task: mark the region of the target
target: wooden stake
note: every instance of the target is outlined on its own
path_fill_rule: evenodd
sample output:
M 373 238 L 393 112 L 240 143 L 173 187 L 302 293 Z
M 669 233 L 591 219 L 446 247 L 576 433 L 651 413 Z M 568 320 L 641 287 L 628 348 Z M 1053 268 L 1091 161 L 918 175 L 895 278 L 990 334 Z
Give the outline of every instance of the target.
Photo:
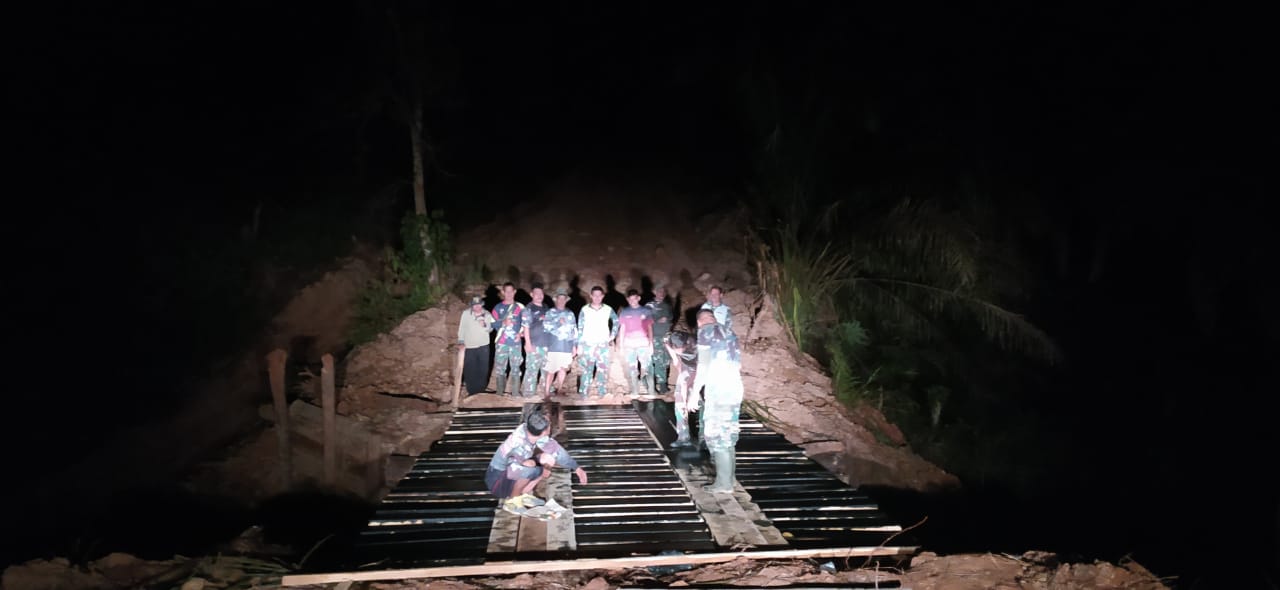
M 293 575 L 285 575 L 280 584 L 285 587 L 337 583 L 347 581 L 399 580 L 421 578 L 503 575 L 530 572 L 633 568 L 670 565 L 721 563 L 743 558 L 759 560 L 774 559 L 810 559 L 864 557 L 909 557 L 920 548 L 915 546 L 882 546 L 821 549 L 796 549 L 675 555 L 664 555 L 548 561 L 497 562 L 474 565 L 452 566 L 390 570 Z
M 455 369 L 455 378 L 452 395 L 453 404 L 455 408 L 459 407 L 462 399 L 461 390 L 465 357 L 465 345 L 459 344 Z
M 322 371 L 321 375 L 323 422 L 323 480 L 326 485 L 332 486 L 336 480 L 336 457 L 337 453 L 335 437 L 336 433 L 336 411 L 334 365 L 333 355 L 325 353 L 322 357 Z
M 278 459 L 281 472 L 281 481 L 283 488 L 287 489 L 292 483 L 292 463 L 291 459 L 289 414 L 285 386 L 285 366 L 288 355 L 284 349 L 275 349 L 268 354 L 266 358 L 268 366 L 269 380 L 275 413 L 278 447 Z

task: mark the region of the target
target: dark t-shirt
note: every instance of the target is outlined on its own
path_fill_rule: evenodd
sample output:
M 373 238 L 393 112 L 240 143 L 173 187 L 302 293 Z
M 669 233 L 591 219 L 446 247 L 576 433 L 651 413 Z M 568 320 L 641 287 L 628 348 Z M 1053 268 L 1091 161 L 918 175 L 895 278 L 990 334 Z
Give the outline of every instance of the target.
M 523 325 L 528 327 L 531 344 L 536 347 L 546 347 L 550 344 L 551 338 L 547 333 L 543 325 L 543 319 L 549 308 L 547 306 L 530 303 L 526 305 L 522 314 L 522 321 Z

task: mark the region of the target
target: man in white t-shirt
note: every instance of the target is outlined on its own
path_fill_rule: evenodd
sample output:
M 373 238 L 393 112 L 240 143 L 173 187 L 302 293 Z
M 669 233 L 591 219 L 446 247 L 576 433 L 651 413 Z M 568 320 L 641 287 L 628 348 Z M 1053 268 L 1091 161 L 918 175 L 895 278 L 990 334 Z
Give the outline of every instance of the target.
M 608 368 L 610 347 L 617 335 L 619 328 L 618 316 L 612 307 L 603 304 L 604 290 L 601 286 L 593 286 L 590 292 L 591 302 L 582 308 L 578 317 L 579 342 L 574 354 L 578 355 L 580 371 L 579 394 L 585 400 L 594 382 L 597 390 L 597 397 L 602 398 L 607 394 Z

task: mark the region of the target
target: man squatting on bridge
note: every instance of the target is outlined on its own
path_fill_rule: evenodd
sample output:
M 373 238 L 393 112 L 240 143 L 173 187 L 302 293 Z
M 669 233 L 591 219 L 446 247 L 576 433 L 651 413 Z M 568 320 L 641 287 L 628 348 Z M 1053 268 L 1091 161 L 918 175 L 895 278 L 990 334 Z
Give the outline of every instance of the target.
M 714 483 L 703 487 L 705 491 L 716 493 L 729 493 L 733 492 L 736 446 L 740 433 L 739 414 L 744 392 L 740 371 L 740 347 L 734 332 L 727 326 L 717 322 L 714 311 L 703 308 L 697 314 L 698 333 L 697 338 L 697 367 L 692 391 L 696 392 L 705 387 L 702 417 L 702 437 L 712 457 L 716 473 Z
M 588 480 L 586 472 L 576 461 L 548 432 L 550 424 L 544 412 L 536 411 L 529 414 L 525 421 L 513 430 L 495 452 L 485 475 L 485 482 L 490 492 L 503 501 L 503 509 L 512 512 L 546 503 L 532 494 L 534 490 L 549 474 L 550 469 L 558 465 L 574 470 L 580 484 L 586 484 Z

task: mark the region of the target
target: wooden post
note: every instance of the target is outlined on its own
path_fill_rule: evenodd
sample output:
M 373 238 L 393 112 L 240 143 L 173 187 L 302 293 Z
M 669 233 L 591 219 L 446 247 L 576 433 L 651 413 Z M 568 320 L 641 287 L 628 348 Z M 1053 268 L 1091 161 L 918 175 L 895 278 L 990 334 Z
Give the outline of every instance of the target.
M 459 407 L 462 399 L 461 390 L 465 358 L 465 344 L 459 344 L 455 366 L 455 379 L 452 394 L 452 400 L 455 410 Z
M 366 459 L 365 468 L 365 488 L 361 493 L 366 497 L 370 497 L 377 492 L 384 486 L 386 477 L 385 472 L 385 462 L 382 455 L 381 445 L 376 443 L 373 437 L 366 439 L 365 455 Z
M 336 410 L 334 368 L 333 355 L 325 353 L 322 357 L 322 372 L 321 377 L 323 420 L 323 478 L 326 485 L 332 486 L 336 480 Z
M 285 366 L 287 358 L 287 352 L 282 349 L 276 349 L 267 354 L 267 359 L 270 387 L 272 394 L 275 413 L 278 445 L 278 455 L 279 465 L 282 472 L 281 479 L 283 487 L 286 489 L 292 485 L 292 467 L 290 441 L 289 411 L 286 397 L 285 380 Z

